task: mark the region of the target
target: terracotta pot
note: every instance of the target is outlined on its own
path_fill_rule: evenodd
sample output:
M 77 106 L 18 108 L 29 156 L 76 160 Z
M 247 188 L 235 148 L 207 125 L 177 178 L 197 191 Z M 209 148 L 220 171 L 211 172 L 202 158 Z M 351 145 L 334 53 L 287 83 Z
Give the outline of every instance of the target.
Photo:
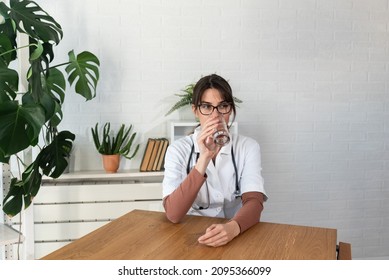
M 120 163 L 120 155 L 118 154 L 114 154 L 116 155 L 102 155 L 103 161 L 103 166 L 106 173 L 116 173 L 119 167 Z

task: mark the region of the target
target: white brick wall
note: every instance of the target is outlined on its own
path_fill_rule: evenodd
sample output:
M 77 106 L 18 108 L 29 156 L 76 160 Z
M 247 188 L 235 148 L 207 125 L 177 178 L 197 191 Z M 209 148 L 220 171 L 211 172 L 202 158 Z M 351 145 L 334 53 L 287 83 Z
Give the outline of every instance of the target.
M 90 129 L 96 122 L 131 123 L 139 134 L 138 139 L 144 150 L 144 142 L 147 137 L 167 136 L 167 121 L 181 117 L 179 112 L 165 118 L 164 113 L 177 100 L 174 94 L 203 75 L 216 72 L 229 80 L 239 98 L 244 100 L 238 111 L 239 131 L 258 140 L 262 146 L 264 175 L 270 200 L 266 203 L 263 220 L 277 222 L 338 228 L 338 240 L 352 242 L 354 258 L 389 258 L 389 252 L 389 142 L 389 83 L 389 0 L 211 0 L 207 1 L 171 0 L 113 0 L 109 1 L 97 0 L 42 0 L 37 1 L 60 22 L 64 31 L 64 39 L 57 50 L 65 55 L 72 47 L 77 52 L 87 49 L 96 53 L 101 61 L 101 78 L 97 99 L 86 103 L 78 97 L 67 96 L 63 128 L 71 129 L 77 134 L 74 170 L 101 168 L 100 159 L 92 146 Z M 141 158 L 139 154 L 136 160 L 124 162 L 122 168 L 138 168 Z

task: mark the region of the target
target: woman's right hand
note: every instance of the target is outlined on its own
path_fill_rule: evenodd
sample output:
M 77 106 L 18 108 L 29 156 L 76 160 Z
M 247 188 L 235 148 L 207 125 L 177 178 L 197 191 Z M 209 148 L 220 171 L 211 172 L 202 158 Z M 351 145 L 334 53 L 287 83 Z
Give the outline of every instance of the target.
M 214 116 L 209 118 L 201 127 L 201 131 L 198 136 L 197 141 L 200 151 L 200 155 L 196 165 L 196 169 L 202 174 L 204 175 L 209 162 L 211 159 L 215 158 L 220 149 L 220 146 L 216 145 L 213 139 L 213 135 L 217 127 L 220 122 L 220 118 L 218 116 Z
M 220 147 L 214 143 L 213 135 L 215 132 L 217 127 L 220 122 L 220 117 L 218 116 L 213 116 L 208 119 L 201 127 L 201 131 L 198 136 L 197 140 L 200 151 L 200 157 L 202 153 L 203 154 L 211 159 L 214 158 L 220 149 Z

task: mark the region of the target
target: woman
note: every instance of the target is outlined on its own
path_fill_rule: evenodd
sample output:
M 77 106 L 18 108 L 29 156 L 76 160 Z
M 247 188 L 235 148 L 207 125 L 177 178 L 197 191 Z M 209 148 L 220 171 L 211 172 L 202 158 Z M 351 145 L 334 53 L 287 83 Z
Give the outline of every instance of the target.
M 226 223 L 210 225 L 202 236 L 198 238 L 199 243 L 216 247 L 226 244 L 234 238 L 258 222 L 263 208 L 263 202 L 267 199 L 264 188 L 261 172 L 260 147 L 256 141 L 250 138 L 239 135 L 230 135 L 231 141 L 222 147 L 214 143 L 213 135 L 222 118 L 228 124 L 233 113 L 232 123 L 236 114 L 236 109 L 231 88 L 227 81 L 218 75 L 213 74 L 202 78 L 197 82 L 193 90 L 192 111 L 200 123 L 192 135 L 179 139 L 169 146 L 165 159 L 165 174 L 163 182 L 163 203 L 167 218 L 174 223 L 179 223 L 186 214 L 230 218 Z

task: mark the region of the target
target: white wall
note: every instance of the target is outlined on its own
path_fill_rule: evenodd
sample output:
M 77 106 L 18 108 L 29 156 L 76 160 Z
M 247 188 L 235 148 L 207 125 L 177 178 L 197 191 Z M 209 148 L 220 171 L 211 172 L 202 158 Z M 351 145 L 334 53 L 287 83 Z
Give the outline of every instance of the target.
M 338 240 L 352 242 L 354 258 L 389 258 L 389 175 L 388 112 L 389 106 L 388 85 L 389 71 L 389 0 L 205 0 L 201 1 L 167 0 L 82 0 L 37 1 L 61 23 L 65 36 L 57 51 L 65 53 L 74 48 L 77 53 L 86 49 L 97 54 L 101 61 L 101 75 L 98 97 L 90 102 L 85 102 L 79 97 L 68 96 L 63 127 L 77 134 L 74 169 L 101 169 L 101 163 L 91 141 L 90 129 L 96 122 L 131 123 L 139 134 L 138 141 L 142 144 L 141 151 L 135 160 L 123 163 L 122 169 L 138 169 L 147 137 L 167 136 L 167 122 L 180 118 L 179 112 L 168 117 L 163 116 L 177 99 L 175 95 L 186 85 L 209 73 L 218 73 L 229 80 L 237 96 L 244 101 L 238 111 L 239 131 L 259 141 L 262 147 L 264 176 L 269 197 L 263 216 L 266 221 L 338 228 Z

